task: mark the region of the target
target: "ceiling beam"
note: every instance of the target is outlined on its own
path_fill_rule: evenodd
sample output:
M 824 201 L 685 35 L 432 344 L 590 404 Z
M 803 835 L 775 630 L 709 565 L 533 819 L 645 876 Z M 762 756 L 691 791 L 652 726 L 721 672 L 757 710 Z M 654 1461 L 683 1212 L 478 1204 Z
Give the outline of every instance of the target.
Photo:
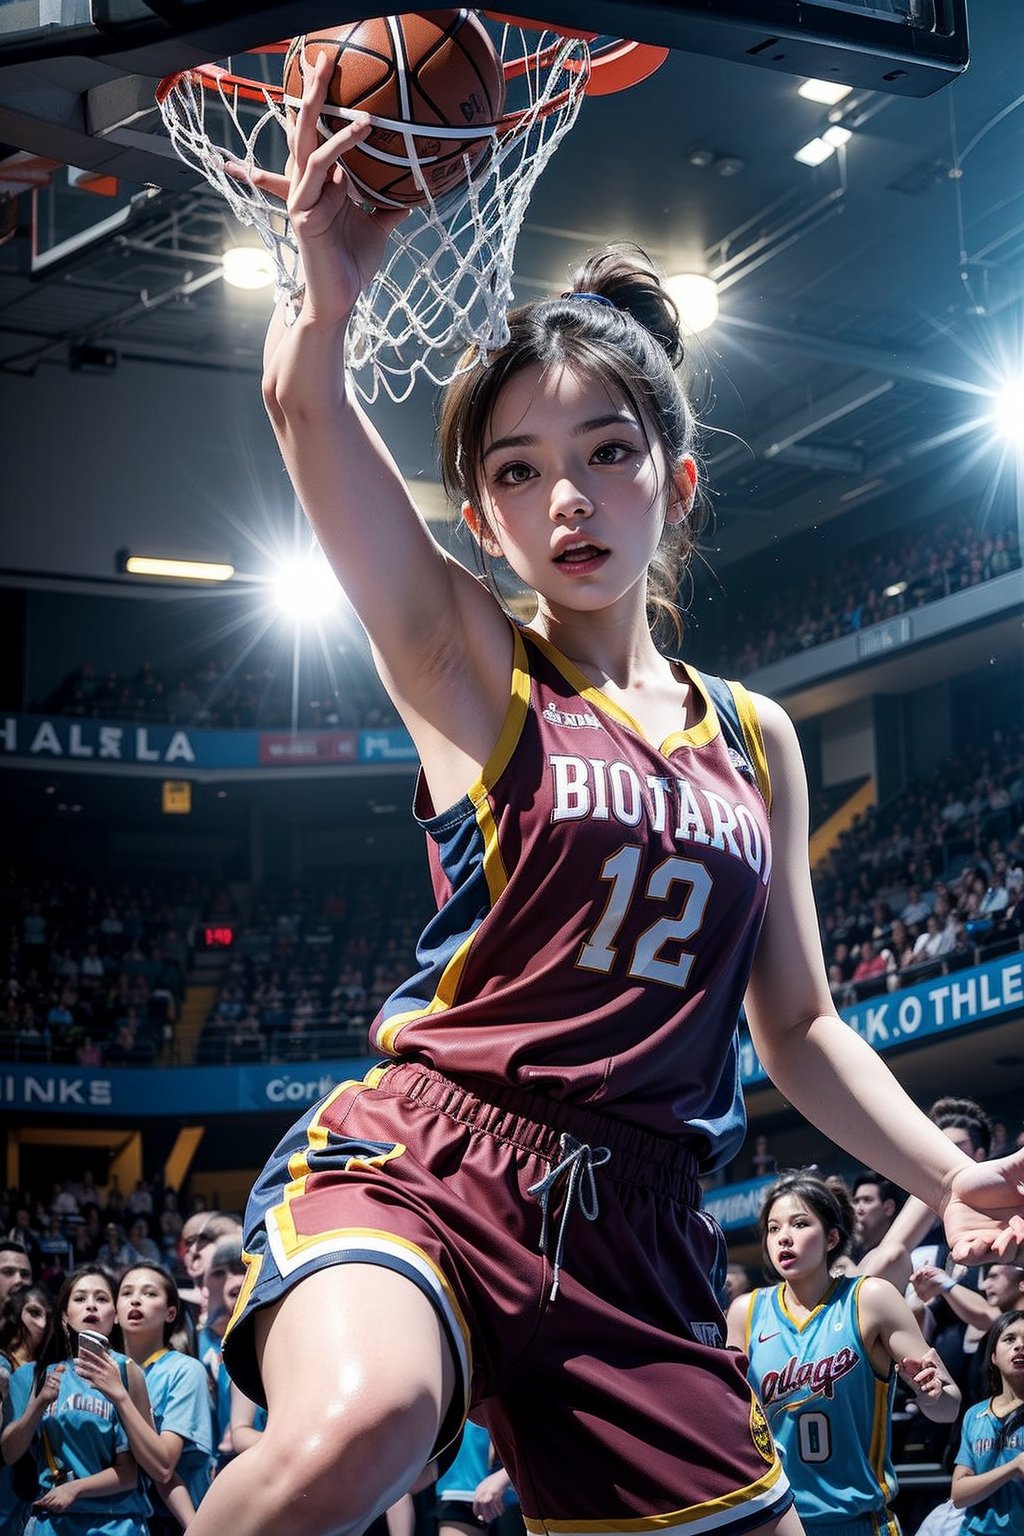
M 986 396 L 989 392 L 984 385 L 927 366 L 911 355 L 876 348 L 831 337 L 822 337 L 720 312 L 716 322 L 723 330 L 751 336 L 784 349 L 822 358 L 888 376 L 974 395 Z

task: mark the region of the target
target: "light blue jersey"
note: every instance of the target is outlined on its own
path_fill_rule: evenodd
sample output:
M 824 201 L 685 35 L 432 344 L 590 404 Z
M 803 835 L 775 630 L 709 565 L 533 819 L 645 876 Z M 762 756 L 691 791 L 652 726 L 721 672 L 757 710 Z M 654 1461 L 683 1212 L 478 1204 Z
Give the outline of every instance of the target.
M 477 1487 L 496 1467 L 492 1464 L 490 1439 L 487 1430 L 470 1420 L 466 1420 L 456 1455 L 450 1466 L 437 1482 L 436 1495 L 439 1500 L 452 1502 L 471 1503 Z M 510 1487 L 506 1492 L 505 1504 L 518 1503 L 517 1497 Z
M 186 1486 L 196 1508 L 211 1484 L 214 1464 L 213 1422 L 207 1371 L 198 1359 L 171 1349 L 161 1349 L 144 1362 L 143 1368 L 157 1432 L 169 1431 L 181 1437 L 183 1447 L 176 1471 Z
M 866 1530 L 899 1531 L 887 1507 L 897 1489 L 890 1451 L 890 1419 L 895 1380 L 894 1367 L 884 1381 L 876 1375 L 864 1344 L 859 1321 L 858 1299 L 862 1278 L 837 1277 L 821 1301 L 803 1322 L 797 1322 L 784 1303 L 784 1284 L 753 1292 L 746 1324 L 750 1382 L 759 1395 L 794 1491 L 796 1507 L 809 1533 L 836 1526 L 839 1522 L 864 1521 Z
M 1024 1424 L 1008 1435 L 1005 1446 L 998 1448 L 996 1443 L 1003 1421 L 993 1412 L 990 1400 L 972 1406 L 965 1415 L 956 1463 L 965 1467 L 973 1474 L 986 1473 L 1024 1453 Z M 1024 1530 L 1024 1483 L 1017 1478 L 998 1488 L 985 1500 L 965 1510 L 962 1528 L 963 1536 L 1019 1536 Z
M 35 1440 L 36 1460 L 41 1493 L 72 1480 L 80 1480 L 113 1466 L 118 1455 L 129 1449 L 126 1433 L 114 1406 L 93 1386 L 76 1374 L 72 1361 L 65 1361 L 58 1396 L 43 1415 Z M 31 1529 L 36 1536 L 145 1536 L 150 1504 L 140 1481 L 135 1487 L 105 1495 L 84 1495 L 52 1523 L 44 1515 L 34 1514 Z M 9 1421 L 22 1416 L 31 1396 L 35 1366 L 28 1364 L 13 1373 L 10 1380 Z M 125 1356 L 111 1353 L 123 1374 L 128 1366 Z
M 17 1494 L 14 1487 L 15 1477 L 14 1467 L 0 1461 L 0 1536 L 20 1536 L 30 1507 Z M 0 1404 L 3 1410 L 0 1426 L 6 1426 L 14 1416 L 10 1411 L 8 1385 L 10 1375 L 17 1366 L 4 1354 L 0 1352 Z

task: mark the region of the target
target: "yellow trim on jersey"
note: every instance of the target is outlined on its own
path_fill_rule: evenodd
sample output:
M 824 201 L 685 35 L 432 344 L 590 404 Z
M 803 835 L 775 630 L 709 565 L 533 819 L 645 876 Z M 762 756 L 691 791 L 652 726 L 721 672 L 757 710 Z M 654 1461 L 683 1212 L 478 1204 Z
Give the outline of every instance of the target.
M 771 1491 L 781 1478 L 786 1488 L 781 1461 L 777 1457 L 772 1467 L 756 1481 L 722 1497 L 663 1514 L 624 1520 L 536 1520 L 524 1516 L 524 1523 L 531 1536 L 544 1536 L 548 1533 L 556 1533 L 560 1536 L 599 1536 L 603 1533 L 663 1532 L 678 1529 L 692 1536 L 705 1531 L 717 1530 L 726 1532 L 732 1516 L 744 1505 L 753 1503 Z
M 777 1289 L 777 1303 L 780 1310 L 798 1332 L 802 1332 L 808 1325 L 832 1299 L 846 1277 L 840 1275 L 834 1277 L 817 1305 L 811 1310 L 803 1321 L 799 1321 L 788 1308 L 785 1298 L 785 1282 L 780 1283 Z M 854 1295 L 855 1304 L 864 1277 L 858 1277 Z
M 732 694 L 743 733 L 766 807 L 770 813 L 772 800 L 771 782 L 766 750 L 759 719 L 750 693 L 739 681 L 727 681 L 726 685 Z
M 889 1500 L 894 1491 L 886 1481 L 884 1476 L 888 1435 L 889 1383 L 876 1377 L 872 1417 L 872 1423 L 868 1451 L 868 1460 L 884 1502 Z
M 508 875 L 501 852 L 497 827 L 489 797 L 491 789 L 508 765 L 520 739 L 529 708 L 532 681 L 525 646 L 518 629 L 513 627 L 513 663 L 509 706 L 496 745 L 476 782 L 470 787 L 468 794 L 483 841 L 483 869 L 492 909 L 507 886 Z M 378 1028 L 375 1038 L 376 1047 L 388 1054 L 393 1054 L 398 1035 L 407 1024 L 452 1007 L 466 961 L 475 938 L 475 932 L 468 935 L 449 960 L 438 982 L 434 997 L 425 1006 L 394 1015 Z
M 287 1189 L 294 1189 L 296 1184 L 303 1185 L 310 1171 L 308 1157 L 309 1151 L 324 1151 L 329 1144 L 329 1134 L 321 1122 L 321 1115 L 344 1094 L 354 1089 L 361 1091 L 378 1086 L 389 1067 L 384 1065 L 371 1068 L 362 1080 L 346 1080 L 337 1086 L 324 1100 L 311 1120 L 307 1130 L 307 1143 L 305 1148 L 293 1154 L 288 1163 L 288 1170 L 293 1182 Z
M 263 1263 L 263 1255 L 254 1255 L 243 1250 L 241 1256 L 246 1268 L 244 1279 L 223 1337 L 225 1339 L 246 1309 L 251 1295 L 256 1285 Z
M 599 689 L 575 663 L 544 637 L 530 630 L 530 638 L 562 674 L 579 695 L 611 718 L 635 732 L 640 738 L 667 756 L 682 745 L 702 747 L 719 735 L 720 725 L 713 701 L 695 670 L 682 663 L 692 688 L 696 690 L 706 707 L 702 719 L 693 726 L 669 734 L 660 744 L 652 742 L 638 722 L 629 712 Z

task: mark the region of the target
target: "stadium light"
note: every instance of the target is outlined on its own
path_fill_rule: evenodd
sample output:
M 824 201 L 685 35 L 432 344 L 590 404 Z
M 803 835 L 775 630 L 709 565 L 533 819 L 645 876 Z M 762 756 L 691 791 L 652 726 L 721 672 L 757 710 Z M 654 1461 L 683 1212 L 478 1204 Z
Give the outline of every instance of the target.
M 1019 444 L 1024 443 L 1024 378 L 1004 379 L 995 395 L 993 417 L 995 424 L 1002 436 L 1011 441 Z
M 336 578 L 323 555 L 317 552 L 285 561 L 278 569 L 273 578 L 273 589 L 276 605 L 282 613 L 299 623 L 315 622 L 339 610 L 341 603 L 341 592 Z
M 718 316 L 719 303 L 717 286 L 713 278 L 697 273 L 681 273 L 667 277 L 665 286 L 676 305 L 681 321 L 686 329 L 695 335 L 709 328 Z

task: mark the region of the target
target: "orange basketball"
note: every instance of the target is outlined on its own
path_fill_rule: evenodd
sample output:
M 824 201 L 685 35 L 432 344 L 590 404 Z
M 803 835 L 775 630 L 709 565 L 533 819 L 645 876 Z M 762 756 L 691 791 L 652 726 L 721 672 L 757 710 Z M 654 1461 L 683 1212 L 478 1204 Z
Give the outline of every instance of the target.
M 431 196 L 438 201 L 465 181 L 468 175 L 486 156 L 492 137 L 448 138 L 430 133 L 431 128 L 489 128 L 501 116 L 505 97 L 505 82 L 500 59 L 482 22 L 470 10 L 454 8 L 378 18 L 313 32 L 295 39 L 287 52 L 284 71 L 284 95 L 293 105 L 302 94 L 303 68 L 311 70 L 320 52 L 327 51 L 336 64 L 328 95 L 329 103 L 416 128 L 413 147 Z M 428 201 L 410 166 L 406 139 L 401 130 L 374 126 L 365 141 L 342 157 L 357 194 L 376 206 L 411 207 Z M 321 126 L 324 133 L 335 133 L 344 120 L 324 113 Z

